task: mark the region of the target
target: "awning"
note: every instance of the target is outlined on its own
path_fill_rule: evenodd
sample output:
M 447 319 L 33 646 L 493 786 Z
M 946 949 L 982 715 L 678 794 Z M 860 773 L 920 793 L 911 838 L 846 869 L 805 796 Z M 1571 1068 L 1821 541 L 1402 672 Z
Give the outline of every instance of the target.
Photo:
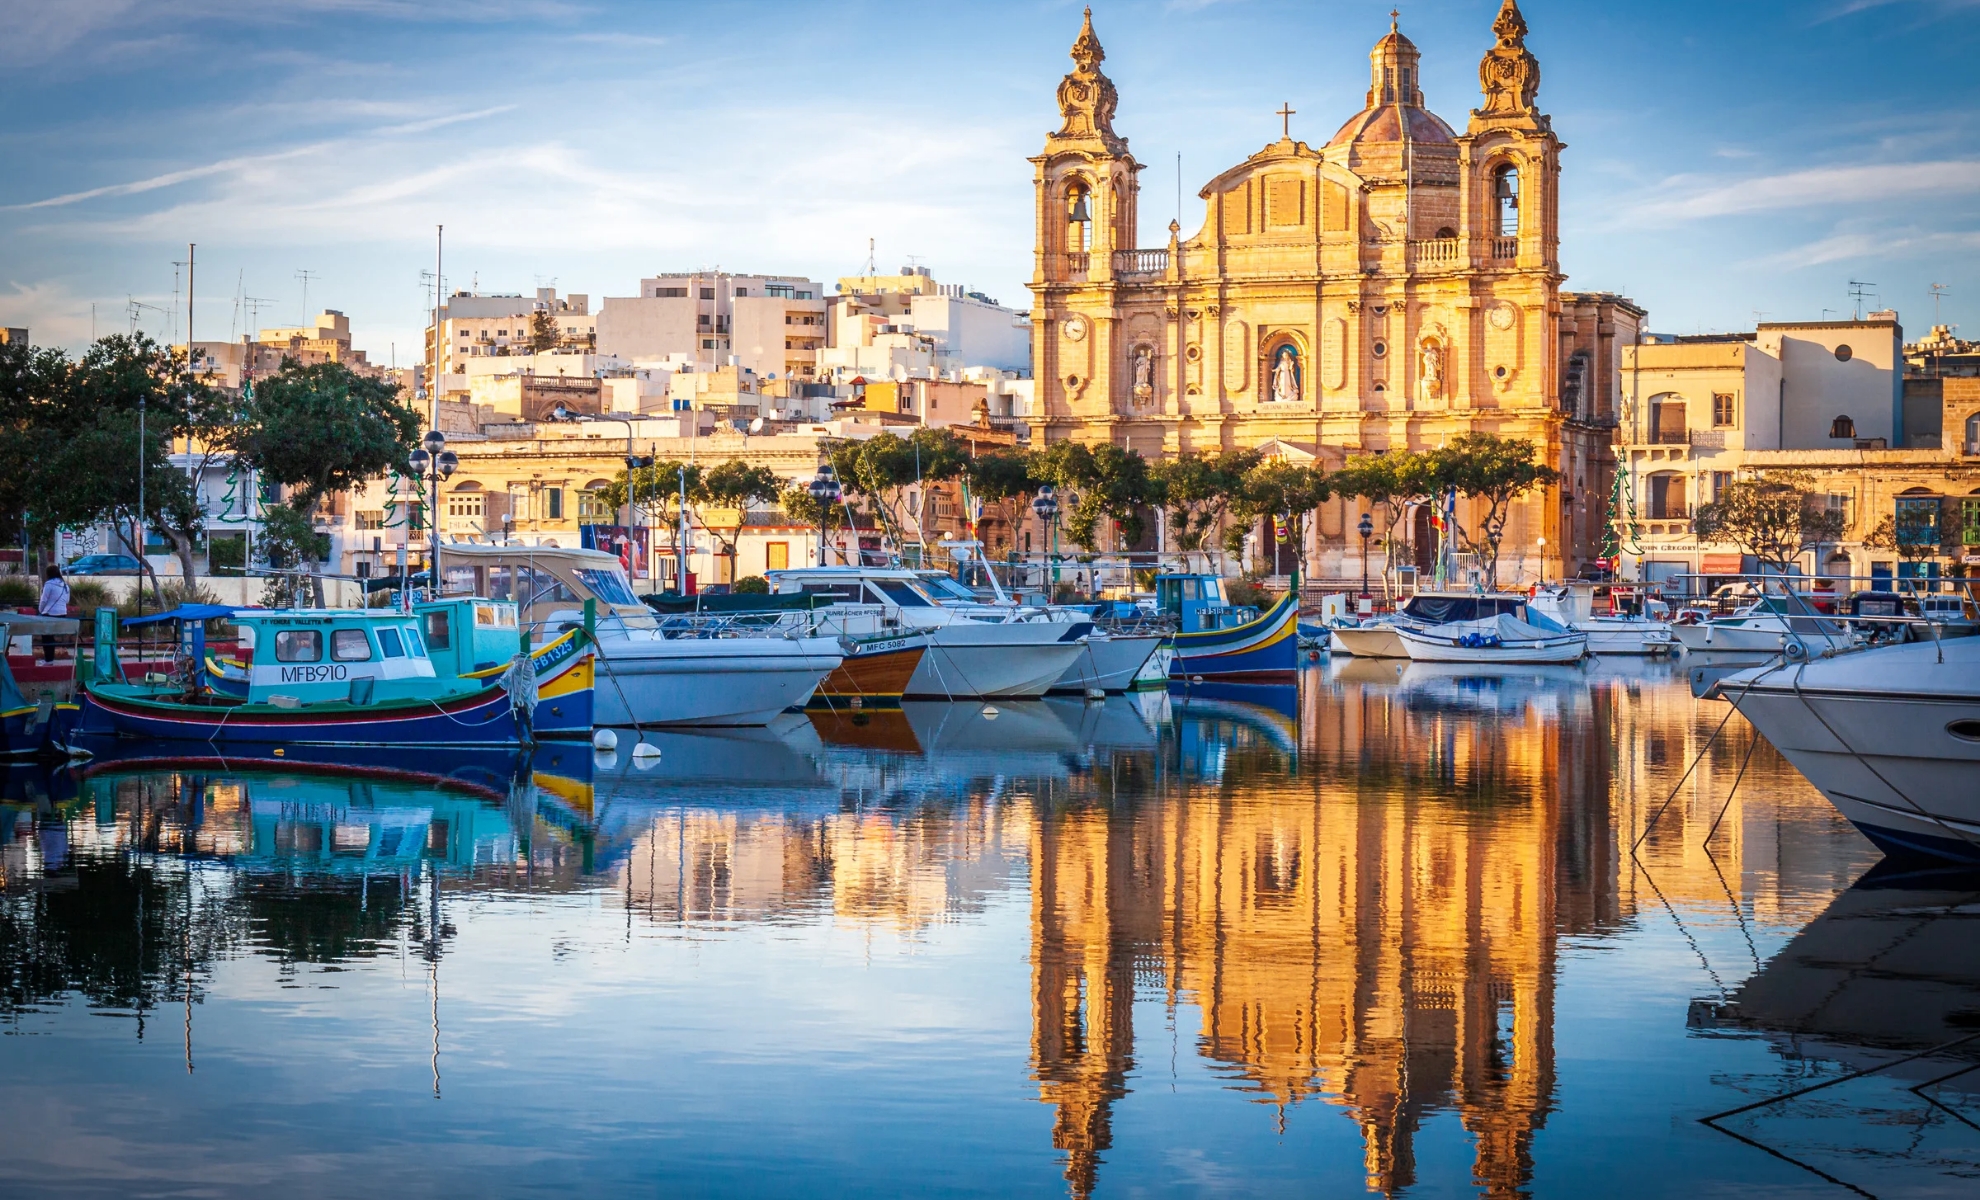
M 1709 553 L 1701 556 L 1700 565 L 1700 574 L 1712 575 L 1743 574 L 1744 557 L 1739 553 Z
M 240 611 L 257 611 L 252 608 L 240 606 L 201 604 L 187 604 L 164 612 L 122 620 L 121 626 L 127 628 L 169 621 L 200 622 L 230 617 Z

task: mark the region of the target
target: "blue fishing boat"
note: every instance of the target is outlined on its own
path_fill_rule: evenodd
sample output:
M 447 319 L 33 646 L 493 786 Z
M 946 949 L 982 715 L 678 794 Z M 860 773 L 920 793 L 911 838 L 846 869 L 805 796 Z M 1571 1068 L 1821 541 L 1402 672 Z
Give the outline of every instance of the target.
M 1221 579 L 1213 575 L 1165 574 L 1156 578 L 1156 606 L 1177 621 L 1170 679 L 1219 679 L 1228 681 L 1285 682 L 1297 671 L 1297 601 L 1292 590 L 1262 613 L 1255 607 L 1228 604 Z
M 518 611 L 514 602 L 466 596 L 423 602 L 412 608 L 436 675 L 488 681 L 504 674 L 519 642 Z M 530 651 L 537 698 L 533 731 L 538 738 L 590 738 L 594 725 L 593 700 L 595 645 L 580 629 L 573 629 Z M 204 654 L 207 686 L 219 694 L 245 699 L 249 690 L 250 663 L 240 657 L 228 657 L 210 648 Z M 378 673 L 383 659 L 359 666 L 359 672 Z M 184 609 L 146 620 L 169 619 Z
M 113 610 L 98 610 L 94 657 L 81 685 L 82 701 L 75 741 L 107 737 L 202 741 L 217 748 L 279 745 L 514 746 L 532 741 L 541 700 L 530 658 L 517 652 L 507 665 L 474 663 L 480 645 L 474 634 L 484 615 L 491 630 L 504 628 L 493 601 L 468 603 L 469 624 L 455 623 L 460 611 L 445 612 L 448 643 L 437 662 L 420 627 L 429 625 L 419 614 L 386 610 L 253 610 L 232 612 L 230 619 L 240 628 L 246 695 L 233 695 L 212 686 L 201 614 L 181 614 L 177 655 L 184 670 L 126 683 L 117 660 L 118 620 Z M 586 701 L 567 701 L 572 711 L 554 716 L 559 724 L 589 719 Z M 512 605 L 507 611 L 507 646 L 521 648 Z
M 78 705 L 45 697 L 31 703 L 22 691 L 8 663 L 4 648 L 13 637 L 74 633 L 78 626 L 77 620 L 0 612 L 0 759 L 30 758 L 55 751 L 67 738 L 78 714 Z

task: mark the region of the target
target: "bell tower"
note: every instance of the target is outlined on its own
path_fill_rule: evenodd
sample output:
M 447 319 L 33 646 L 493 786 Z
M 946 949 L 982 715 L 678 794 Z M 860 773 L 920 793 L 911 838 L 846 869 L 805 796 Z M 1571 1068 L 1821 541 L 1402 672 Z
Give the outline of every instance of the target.
M 1465 204 L 1467 224 L 1484 239 L 1490 261 L 1558 273 L 1558 205 L 1559 153 L 1564 147 L 1553 132 L 1550 118 L 1536 107 L 1541 75 L 1537 58 L 1524 46 L 1528 25 L 1514 0 L 1505 0 L 1492 27 L 1497 40 L 1482 58 L 1479 71 L 1483 107 L 1472 110 L 1466 133 L 1460 140 L 1466 149 Z
M 1047 438 L 1061 436 L 1068 420 L 1088 407 L 1107 412 L 1115 373 L 1114 264 L 1116 251 L 1134 248 L 1137 234 L 1138 164 L 1112 124 L 1119 98 L 1113 83 L 1100 69 L 1105 57 L 1088 9 L 1070 52 L 1074 66 L 1057 87 L 1056 98 L 1062 125 L 1046 137 L 1043 154 L 1030 159 L 1035 169 L 1035 248 L 1033 325 L 1034 371 Z

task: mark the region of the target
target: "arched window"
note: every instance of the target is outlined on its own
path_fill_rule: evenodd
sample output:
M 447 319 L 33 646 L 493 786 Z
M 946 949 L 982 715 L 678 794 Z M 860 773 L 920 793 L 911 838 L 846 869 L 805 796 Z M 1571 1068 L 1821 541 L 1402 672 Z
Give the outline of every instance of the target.
M 1685 444 L 1689 441 L 1687 408 L 1684 397 L 1675 393 L 1664 393 L 1651 397 L 1649 404 L 1647 441 L 1652 444 Z
M 1839 415 L 1832 422 L 1829 437 L 1833 439 L 1853 439 L 1857 436 L 1853 421 L 1848 415 Z
M 1980 413 L 1976 413 L 1967 419 L 1965 424 L 1964 445 L 1963 452 L 1967 455 L 1980 455 Z
M 1083 254 L 1091 251 L 1093 220 L 1089 189 L 1083 182 L 1075 182 L 1068 187 L 1066 195 L 1067 216 L 1066 248 L 1069 253 Z
M 1685 477 L 1674 472 L 1659 472 L 1650 474 L 1646 478 L 1649 518 L 1655 520 L 1683 520 L 1689 517 L 1686 495 Z
M 1492 174 L 1492 195 L 1496 217 L 1494 224 L 1498 237 L 1517 237 L 1520 231 L 1519 214 L 1519 197 L 1520 185 L 1518 167 L 1509 163 L 1497 167 Z
M 1434 235 L 1435 238 L 1441 240 L 1454 239 L 1458 235 L 1453 227 L 1445 226 L 1439 228 Z

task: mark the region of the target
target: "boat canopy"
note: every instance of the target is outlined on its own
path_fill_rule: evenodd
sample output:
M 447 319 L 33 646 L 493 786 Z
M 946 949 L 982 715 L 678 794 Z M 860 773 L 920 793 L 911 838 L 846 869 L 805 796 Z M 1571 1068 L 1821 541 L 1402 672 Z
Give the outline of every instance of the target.
M 207 604 L 184 604 L 166 611 L 139 617 L 122 619 L 121 626 L 126 629 L 174 621 L 191 621 L 204 622 L 217 619 L 229 619 L 238 613 L 271 611 L 266 609 Z

